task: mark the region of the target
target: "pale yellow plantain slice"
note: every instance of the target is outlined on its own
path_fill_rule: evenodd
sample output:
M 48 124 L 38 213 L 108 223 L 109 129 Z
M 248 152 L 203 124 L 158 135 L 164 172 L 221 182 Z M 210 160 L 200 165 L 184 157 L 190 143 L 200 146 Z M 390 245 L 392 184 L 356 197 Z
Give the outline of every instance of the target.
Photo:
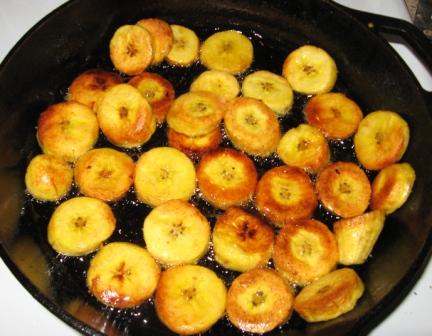
M 144 221 L 143 228 L 144 241 L 148 250 L 155 258 L 160 263 L 167 266 L 196 263 L 207 251 L 209 247 L 210 237 L 210 226 L 205 216 L 195 207 L 186 201 L 180 200 L 171 200 L 163 203 L 154 208 L 147 216 Z
M 331 320 L 343 314 L 348 312 L 354 308 L 359 298 L 363 295 L 364 289 L 363 282 L 353 269 L 343 268 L 332 272 L 326 275 L 302 289 L 295 299 L 294 304 L 294 309 L 302 318 L 308 322 L 315 322 Z
M 282 74 L 288 81 L 294 91 L 304 94 L 316 94 L 325 93 L 331 91 L 335 84 L 337 77 L 337 67 L 335 62 L 331 56 L 323 49 L 312 45 L 306 45 L 298 48 L 291 52 L 286 58 L 283 64 Z
M 218 95 L 225 99 L 227 101 L 231 100 L 236 97 L 237 97 L 240 91 L 240 86 L 236 77 L 233 75 L 225 71 L 213 70 L 207 70 L 202 73 L 196 78 L 195 78 L 190 87 L 190 91 L 208 91 Z
M 196 265 L 183 265 L 172 267 L 163 272 L 157 287 L 155 298 L 155 306 L 157 315 L 162 322 L 172 331 L 181 335 L 191 335 L 205 332 L 224 316 L 226 303 L 226 296 L 227 290 L 222 280 L 211 270 L 205 267 Z
M 384 226 L 385 216 L 384 212 L 378 210 L 374 210 L 355 217 L 341 219 L 335 222 L 333 228 L 338 243 L 339 255 L 339 263 L 345 265 L 363 264 L 369 256 Z
M 241 32 L 233 30 L 227 30 L 214 33 L 205 40 L 202 45 L 200 51 L 200 60 L 205 67 L 212 70 L 226 71 L 232 74 L 237 74 L 245 71 L 251 66 L 254 56 L 254 52 L 252 42 L 244 35 Z
M 180 66 L 190 66 L 199 58 L 199 54 L 200 42 L 198 37 L 194 31 L 186 27 L 179 25 L 172 24 L 174 25 L 170 25 L 173 35 L 173 44 L 171 49 L 165 58 L 167 62 L 173 65 Z
M 283 77 L 269 71 L 260 70 L 262 71 L 257 71 L 250 74 L 245 77 L 242 84 L 242 96 L 255 98 L 261 100 L 274 111 L 278 117 L 285 115 L 289 112 L 293 104 L 294 96 L 292 89 L 287 80 Z
M 115 229 L 116 219 L 110 207 L 104 202 L 98 199 L 87 197 L 75 197 L 62 203 L 56 208 L 51 217 L 47 227 L 48 235 L 48 240 L 52 247 L 60 254 L 71 256 L 81 256 L 86 255 L 100 248 L 105 240 L 109 238 Z
M 174 148 L 168 147 L 155 147 L 141 155 L 136 164 L 136 168 L 134 184 L 138 199 L 143 202 L 153 207 L 159 205 L 168 200 L 175 199 L 187 200 L 194 194 L 196 185 L 196 177 L 195 168 L 191 160 L 185 154 Z

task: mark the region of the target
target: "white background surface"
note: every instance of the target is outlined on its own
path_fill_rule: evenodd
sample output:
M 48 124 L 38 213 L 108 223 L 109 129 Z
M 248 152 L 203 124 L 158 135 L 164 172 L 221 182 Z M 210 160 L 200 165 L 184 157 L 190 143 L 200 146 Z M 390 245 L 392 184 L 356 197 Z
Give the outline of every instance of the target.
M 15 278 L 0 258 L 0 296 L 2 303 L 2 308 L 0 312 L 0 335 L 16 335 L 75 336 L 79 334 L 48 311 L 27 292 Z M 400 306 L 379 326 L 370 334 L 374 336 L 399 335 L 432 335 L 432 317 L 430 313 L 432 306 L 432 263 L 430 263 L 420 280 Z M 62 0 L 0 0 L 0 62 L 21 36 L 48 13 L 65 1 Z M 405 6 L 403 0 L 338 0 L 337 2 L 355 8 L 410 20 Z M 417 60 L 410 54 L 409 49 L 402 45 L 392 44 L 408 63 L 424 88 L 432 91 L 432 78 Z

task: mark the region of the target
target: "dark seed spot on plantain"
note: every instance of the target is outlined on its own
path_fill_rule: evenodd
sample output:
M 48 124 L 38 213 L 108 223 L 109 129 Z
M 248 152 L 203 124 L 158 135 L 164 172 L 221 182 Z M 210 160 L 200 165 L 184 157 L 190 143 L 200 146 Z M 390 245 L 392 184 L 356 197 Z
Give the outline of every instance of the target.
M 86 226 L 86 219 L 81 217 L 80 217 L 76 218 L 76 219 L 74 223 L 77 228 L 82 228 Z
M 128 109 L 125 107 L 123 106 L 119 108 L 119 114 L 120 118 L 124 118 L 127 117 L 128 113 Z
M 193 287 L 189 288 L 183 289 L 182 294 L 183 292 L 184 297 L 189 301 L 193 299 L 196 294 L 197 291 L 195 287 Z
M 342 193 L 347 194 L 351 193 L 351 188 L 349 184 L 345 182 L 341 182 L 343 183 L 340 183 L 339 187 L 339 191 Z
M 253 294 L 252 301 L 253 306 L 255 306 L 255 307 L 265 302 L 266 298 L 266 297 L 263 291 L 258 291 Z

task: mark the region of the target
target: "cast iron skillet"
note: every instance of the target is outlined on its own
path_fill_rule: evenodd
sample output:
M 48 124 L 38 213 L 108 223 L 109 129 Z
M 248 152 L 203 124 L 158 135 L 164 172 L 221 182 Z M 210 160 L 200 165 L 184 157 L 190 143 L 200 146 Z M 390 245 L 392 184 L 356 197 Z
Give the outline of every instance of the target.
M 403 161 L 411 162 L 417 174 L 415 189 L 406 205 L 386 220 L 385 228 L 369 260 L 364 266 L 356 268 L 366 285 L 366 292 L 353 311 L 330 322 L 307 324 L 294 314 L 290 322 L 274 331 L 270 335 L 323 335 L 364 334 L 381 321 L 402 299 L 418 277 L 429 258 L 432 244 L 432 213 L 430 205 L 432 181 L 429 167 L 432 163 L 429 153 L 432 147 L 431 94 L 423 91 L 410 71 L 384 40 L 359 21 L 372 22 L 369 26 L 383 32 L 396 31 L 411 38 L 415 49 L 425 56 L 425 61 L 432 65 L 430 47 L 410 25 L 393 20 L 347 11 L 329 1 L 321 0 L 252 1 L 244 0 L 123 1 L 107 0 L 75 0 L 66 4 L 45 18 L 24 37 L 7 57 L 0 68 L 0 142 L 1 146 L 0 167 L 0 254 L 19 280 L 37 300 L 66 322 L 84 334 L 173 335 L 157 319 L 151 302 L 135 309 L 120 311 L 101 306 L 88 294 L 83 281 L 89 258 L 67 258 L 56 255 L 46 241 L 46 225 L 55 204 L 43 204 L 33 201 L 25 192 L 23 177 L 28 161 L 40 151 L 35 138 L 35 126 L 39 114 L 49 105 L 63 100 L 69 83 L 80 72 L 93 67 L 112 69 L 107 48 L 110 37 L 118 26 L 146 17 L 157 17 L 193 28 L 202 40 L 217 29 L 239 29 L 251 38 L 256 51 L 256 58 L 252 70 L 264 69 L 280 73 L 283 59 L 295 47 L 308 43 L 324 47 L 335 59 L 340 73 L 335 90 L 344 92 L 359 103 L 365 113 L 379 109 L 389 109 L 399 113 L 408 121 L 411 131 L 410 145 Z M 143 217 L 150 209 L 133 202 L 133 192 L 125 200 L 111 206 L 119 217 L 119 227 L 112 239 L 143 243 L 136 229 L 141 227 Z M 203 68 L 198 64 L 188 69 L 174 69 L 164 65 L 155 69 L 172 81 L 178 94 L 186 92 L 191 79 Z M 355 160 L 349 150 L 352 142 L 332 142 L 333 160 Z M 301 110 L 306 98 L 298 95 L 292 116 L 283 120 L 284 129 L 302 122 Z M 223 319 L 209 331 L 209 335 L 235 335 L 242 334 Z M 213 268 L 229 282 L 235 274 L 218 269 L 208 255 L 201 263 Z M 217 212 L 194 198 L 193 202 L 213 221 Z M 143 151 L 152 146 L 164 144 L 163 130 L 159 130 Z M 330 225 L 334 219 L 324 213 L 316 213 Z M 256 162 L 262 168 L 279 163 L 275 160 L 268 162 Z M 99 145 L 107 145 L 102 136 Z M 136 158 L 140 151 L 129 153 Z

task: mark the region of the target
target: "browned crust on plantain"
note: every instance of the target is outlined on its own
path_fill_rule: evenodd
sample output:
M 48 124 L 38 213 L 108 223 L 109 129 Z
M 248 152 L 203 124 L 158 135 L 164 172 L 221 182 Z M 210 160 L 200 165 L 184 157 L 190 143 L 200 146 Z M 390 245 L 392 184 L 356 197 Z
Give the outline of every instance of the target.
M 197 136 L 204 135 L 209 133 L 218 127 L 225 113 L 225 105 L 222 99 L 217 95 L 213 93 L 204 91 L 195 91 L 193 92 L 188 92 L 176 98 L 170 108 L 167 115 L 167 121 L 169 126 L 178 132 L 190 136 Z
M 304 171 L 299 168 L 287 166 L 286 165 L 273 168 L 267 171 L 258 182 L 255 195 L 255 202 L 258 210 L 272 222 L 275 226 L 282 226 L 292 220 L 303 219 L 311 217 L 318 203 L 314 187 L 309 177 Z M 282 198 L 286 203 L 276 198 L 274 194 L 275 190 L 275 185 L 279 188 L 277 196 Z M 290 197 L 298 198 L 290 201 Z
M 326 208 L 341 217 L 352 217 L 362 214 L 368 207 L 371 194 L 371 186 L 367 176 L 363 170 L 357 165 L 351 162 L 343 162 L 339 161 L 329 165 L 323 169 L 317 177 L 316 188 L 319 199 Z
M 257 180 L 257 172 L 254 163 L 246 154 L 230 148 L 219 148 L 204 155 L 197 167 L 197 173 L 198 185 L 205 199 L 210 203 L 218 208 L 225 209 L 230 206 L 246 204 L 252 197 L 254 193 Z M 220 174 L 229 181 L 233 178 L 239 179 L 233 185 L 226 187 L 217 182 L 212 174 Z M 224 160 L 224 167 L 213 169 L 213 164 L 219 160 Z M 238 167 L 241 171 L 235 171 Z
M 161 19 L 155 18 L 148 18 L 139 20 L 136 24 L 146 29 L 150 33 L 152 40 L 153 56 L 152 65 L 156 65 L 162 62 L 171 49 L 173 44 L 173 33 L 171 28 L 169 24 Z
M 135 87 L 128 84 L 119 84 L 107 90 L 98 110 L 97 115 L 101 130 L 110 142 L 118 146 L 126 148 L 137 147 L 147 142 L 155 130 L 156 126 L 155 118 L 150 105 Z M 133 98 L 133 103 L 130 102 Z
M 309 219 L 295 221 L 288 223 L 281 229 L 276 237 L 273 254 L 273 258 L 276 270 L 289 282 L 300 285 L 304 285 L 332 271 L 336 266 L 338 259 L 338 249 L 336 240 L 334 235 L 324 223 L 314 219 Z M 306 238 L 307 243 L 304 247 L 299 247 L 295 245 L 295 240 L 297 236 L 300 240 L 304 234 L 311 235 Z M 302 260 L 293 253 L 300 248 L 300 253 L 305 260 Z M 307 262 L 306 260 L 311 253 L 317 255 Z M 314 241 L 310 239 L 312 236 Z
M 123 309 L 137 306 L 145 302 L 152 295 L 156 288 L 160 275 L 160 268 L 148 252 L 143 248 L 134 244 L 125 242 L 114 242 L 104 246 L 91 260 L 86 282 L 90 291 L 100 302 L 111 307 Z M 146 271 L 146 281 L 140 278 L 138 284 L 134 279 L 133 268 L 139 267 L 140 264 Z M 113 269 L 109 284 L 102 281 L 99 273 L 107 271 L 107 266 Z M 115 268 L 112 259 L 106 260 L 109 256 L 107 250 L 111 254 L 124 255 L 129 259 L 116 260 Z M 134 254 L 127 254 L 123 251 L 128 248 L 132 249 Z M 134 282 L 133 288 L 128 288 L 130 284 L 124 285 L 124 282 L 130 282 Z
M 396 163 L 398 164 L 393 164 L 382 169 L 374 179 L 372 183 L 372 192 L 370 205 L 372 209 L 378 209 L 382 210 L 387 214 L 392 213 L 404 204 L 408 198 L 412 190 L 416 178 L 414 169 L 407 163 Z
M 220 308 L 219 300 L 223 300 L 222 303 L 226 304 L 226 289 L 223 283 L 215 272 L 203 266 L 195 265 L 180 265 L 168 268 L 162 274 L 158 283 L 155 295 L 155 308 L 158 318 L 172 331 L 181 335 L 194 335 L 206 331 L 223 316 L 224 310 L 216 311 Z M 184 306 L 180 305 L 176 297 L 182 295 L 191 295 L 190 300 L 194 300 L 193 295 L 205 295 L 207 307 L 203 306 L 201 310 L 195 309 L 194 314 L 186 314 L 183 310 Z M 178 287 L 174 294 L 174 285 Z M 203 305 L 203 301 L 201 298 L 199 304 Z M 189 310 L 193 308 L 186 308 L 185 311 Z M 211 320 L 208 319 L 210 314 Z M 187 305 L 188 300 L 185 300 Z
M 128 75 L 136 75 L 144 71 L 151 63 L 153 59 L 153 48 L 150 33 L 144 28 L 137 25 L 122 25 L 114 33 L 109 44 L 110 58 L 115 68 Z
M 73 178 L 73 170 L 66 161 L 52 155 L 44 154 L 39 154 L 31 160 L 27 168 L 25 176 L 25 182 L 27 190 L 34 197 L 40 200 L 47 201 L 55 201 L 60 199 L 70 191 Z
M 137 88 L 144 97 L 150 104 L 157 121 L 160 124 L 164 122 L 169 109 L 171 106 L 175 98 L 175 91 L 171 83 L 166 79 L 160 75 L 156 73 L 145 72 L 132 78 L 128 83 L 133 86 Z M 146 88 L 149 82 L 163 92 L 162 96 L 156 95 L 151 91 Z
M 75 165 L 74 172 L 75 180 L 81 193 L 87 196 L 98 198 L 107 201 L 115 201 L 123 197 L 127 192 L 133 183 L 135 170 L 135 165 L 132 159 L 126 154 L 110 148 L 98 148 L 89 151 L 79 158 Z
M 300 124 L 299 126 L 289 129 L 282 137 L 278 145 L 277 152 L 278 155 L 285 164 L 301 168 L 310 173 L 314 174 L 328 164 L 330 159 L 330 148 L 323 134 L 316 128 L 308 124 Z
M 218 127 L 209 133 L 201 136 L 191 137 L 178 132 L 171 128 L 168 128 L 167 133 L 167 137 L 169 146 L 173 147 L 181 151 L 187 155 L 192 159 L 200 159 L 205 153 L 215 149 L 218 147 L 222 140 L 222 134 L 221 129 Z
M 326 280 L 323 287 L 319 289 L 320 284 L 323 283 L 320 279 L 308 286 L 314 287 L 319 294 L 313 296 L 305 295 L 309 289 L 306 286 L 296 297 L 294 303 L 294 310 L 304 319 L 309 322 L 314 322 L 323 321 L 335 318 L 353 309 L 358 298 L 362 296 L 364 290 L 364 286 L 362 281 L 353 269 L 343 268 L 332 272 L 323 278 L 322 280 L 334 278 L 331 285 L 328 285 Z
M 410 137 L 410 130 L 406 121 L 397 113 L 390 111 L 374 111 L 365 116 L 360 123 L 357 131 L 354 137 L 354 149 L 358 160 L 364 168 L 371 170 L 379 170 L 399 161 L 403 156 L 408 146 Z M 377 125 L 384 126 L 378 129 Z
M 226 113 L 224 119 L 225 129 L 231 141 L 235 147 L 252 155 L 267 156 L 275 152 L 280 140 L 281 136 L 280 128 L 278 120 L 274 112 L 266 105 L 261 101 L 253 98 L 245 97 L 237 97 L 228 104 Z M 259 114 L 259 121 L 254 115 Z M 255 127 L 259 124 L 259 128 Z
M 80 103 L 73 101 L 67 101 L 54 104 L 49 106 L 39 117 L 37 129 L 37 138 L 41 148 L 44 153 L 57 156 L 67 161 L 74 162 L 80 156 L 86 152 L 94 146 L 97 140 L 99 133 L 98 123 L 96 117 L 91 109 Z
M 353 135 L 357 129 L 360 122 L 363 117 L 363 114 L 359 106 L 352 100 L 341 93 L 330 92 L 318 95 L 311 98 L 307 103 L 304 109 L 305 117 L 308 123 L 317 128 L 328 138 L 333 139 L 344 139 Z
M 106 90 L 113 86 L 122 82 L 121 78 L 118 74 L 98 69 L 92 69 L 79 74 L 71 83 L 68 90 L 68 100 L 72 100 L 77 101 L 87 106 L 96 112 L 100 101 L 105 93 Z
M 215 225 L 214 230 L 220 230 L 234 233 L 236 244 L 244 251 L 248 253 L 265 252 L 269 250 L 272 247 L 274 235 L 272 228 L 259 218 L 237 206 L 232 206 L 225 211 L 217 220 Z
M 231 323 L 244 332 L 261 333 L 269 332 L 289 319 L 291 314 L 294 301 L 294 297 L 290 287 L 284 281 L 274 270 L 268 269 L 254 269 L 239 276 L 234 280 L 228 291 L 227 300 L 227 315 Z M 256 283 L 263 283 L 262 287 L 265 292 L 259 289 L 249 298 L 258 309 L 260 304 L 265 304 L 265 294 L 274 296 L 275 300 L 269 308 L 263 311 L 257 312 L 254 311 L 250 312 L 244 309 L 239 301 L 240 297 L 252 286 L 256 285 Z

